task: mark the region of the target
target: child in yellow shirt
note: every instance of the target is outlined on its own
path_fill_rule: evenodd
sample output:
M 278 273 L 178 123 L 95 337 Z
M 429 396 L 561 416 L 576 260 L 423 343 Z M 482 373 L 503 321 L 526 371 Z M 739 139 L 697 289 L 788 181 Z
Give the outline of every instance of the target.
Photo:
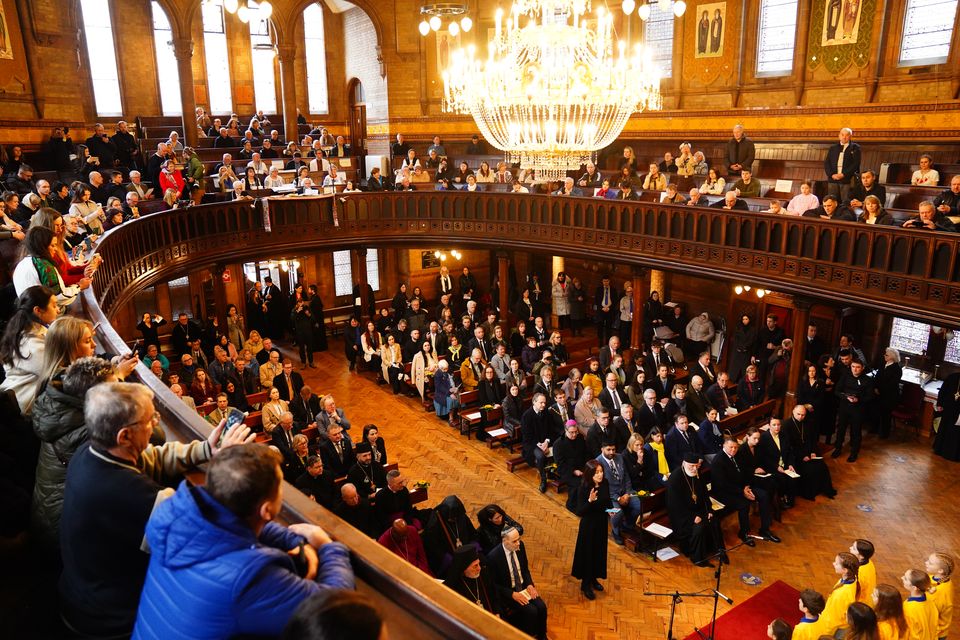
M 872 598 L 873 592 L 877 584 L 877 573 L 876 566 L 871 560 L 875 552 L 875 547 L 870 541 L 863 539 L 856 539 L 849 549 L 850 553 L 856 556 L 860 565 L 858 573 L 858 580 L 860 584 L 860 589 L 858 601 L 869 605 L 872 604 Z
M 926 597 L 932 586 L 932 582 L 925 572 L 915 569 L 909 569 L 902 577 L 902 584 L 909 594 L 904 603 L 904 614 L 908 624 L 910 640 L 937 640 L 938 622 L 938 614 L 935 604 Z
M 945 640 L 949 629 L 952 623 L 953 605 L 953 598 L 951 576 L 955 563 L 953 557 L 947 554 L 934 552 L 928 557 L 925 563 L 925 568 L 933 583 L 933 590 L 927 595 L 938 611 L 938 620 L 937 637 L 941 640 Z
M 909 631 L 903 609 L 903 603 L 899 590 L 894 586 L 887 584 L 879 584 L 874 590 L 872 596 L 875 611 L 878 622 L 878 632 L 880 640 L 909 640 Z
M 799 608 L 803 614 L 802 618 L 793 630 L 792 640 L 818 640 L 825 632 L 825 625 L 821 615 L 825 607 L 825 599 L 821 594 L 811 589 L 806 589 L 800 593 Z
M 835 571 L 840 577 L 827 599 L 823 614 L 824 634 L 833 636 L 838 629 L 847 629 L 848 625 L 846 616 L 849 605 L 857 601 L 859 593 L 859 585 L 858 578 L 859 562 L 855 555 L 848 552 L 841 552 L 836 556 L 833 564 Z

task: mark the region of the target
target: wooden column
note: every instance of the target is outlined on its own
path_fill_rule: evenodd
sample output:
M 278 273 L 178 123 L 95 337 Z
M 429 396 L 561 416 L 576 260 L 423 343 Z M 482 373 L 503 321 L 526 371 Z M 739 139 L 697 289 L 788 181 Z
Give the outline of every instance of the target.
M 790 415 L 796 403 L 796 393 L 799 381 L 804 370 L 804 361 L 803 354 L 806 338 L 807 328 L 810 318 L 810 310 L 813 304 L 811 300 L 799 297 L 794 299 L 793 325 L 791 335 L 793 343 L 793 348 L 788 375 L 787 386 L 787 391 L 785 395 L 782 414 L 784 417 Z
M 633 317 L 631 327 L 630 346 L 631 350 L 634 354 L 634 361 L 638 361 L 638 356 L 642 351 L 642 335 L 643 313 L 643 306 L 646 296 L 645 294 L 644 283 L 646 269 L 638 267 L 633 270 L 632 286 L 633 308 Z
M 361 247 L 356 250 L 356 261 L 357 267 L 355 271 L 356 275 L 355 281 L 359 283 L 360 295 L 360 307 L 359 318 L 363 317 L 370 304 L 367 279 L 367 262 L 366 264 L 367 250 L 365 247 Z
M 505 334 L 510 325 L 509 300 L 509 270 L 510 258 L 506 252 L 497 252 L 498 271 L 499 283 L 499 296 L 500 320 L 503 326 Z
M 194 44 L 190 38 L 173 38 L 173 45 L 174 53 L 177 63 L 179 77 L 184 138 L 183 142 L 185 146 L 197 147 L 198 142 L 198 131 L 195 119 L 196 104 L 194 90 L 194 82 L 192 64 L 192 60 Z
M 296 47 L 292 44 L 278 44 L 277 49 L 280 72 L 283 118 L 285 129 L 285 140 L 299 140 L 297 118 L 297 109 L 295 83 L 295 73 L 294 68 L 296 52 Z

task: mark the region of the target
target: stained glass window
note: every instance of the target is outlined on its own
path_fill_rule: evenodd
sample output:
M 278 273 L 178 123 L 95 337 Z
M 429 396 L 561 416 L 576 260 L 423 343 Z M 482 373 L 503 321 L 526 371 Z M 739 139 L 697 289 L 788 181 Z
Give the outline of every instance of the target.
M 792 72 L 797 26 L 798 0 L 762 0 L 760 12 L 756 71 L 758 76 L 767 76 L 788 75 Z
M 645 44 L 652 53 L 652 57 L 661 71 L 661 77 L 666 78 L 672 77 L 672 67 L 674 24 L 674 14 L 672 8 L 665 11 L 661 10 L 657 3 L 652 3 L 649 17 L 645 22 Z
M 929 64 L 940 64 L 946 62 L 950 51 L 950 45 L 957 8 L 958 0 L 908 0 L 905 12 L 903 32 L 900 53 L 900 66 L 915 66 Z
M 929 339 L 930 325 L 900 318 L 894 318 L 891 331 L 890 346 L 900 352 L 915 355 L 925 354 Z

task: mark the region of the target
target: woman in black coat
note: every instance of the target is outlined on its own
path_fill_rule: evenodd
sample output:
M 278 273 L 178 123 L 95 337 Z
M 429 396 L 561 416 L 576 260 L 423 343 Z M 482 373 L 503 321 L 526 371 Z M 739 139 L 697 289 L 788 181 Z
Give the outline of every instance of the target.
M 937 407 L 941 410 L 940 425 L 934 443 L 934 453 L 953 462 L 960 461 L 960 426 L 956 426 L 960 410 L 960 373 L 953 373 L 945 379 L 938 394 Z
M 644 343 L 649 344 L 652 342 L 654 331 L 663 325 L 663 307 L 659 297 L 659 292 L 652 291 L 648 299 L 644 304 L 643 309 L 643 323 L 644 327 L 643 331 Z
M 142 319 L 138 324 L 136 328 L 140 331 L 143 338 L 143 352 L 141 356 L 146 353 L 146 347 L 153 344 L 160 348 L 160 342 L 158 332 L 159 328 L 168 322 L 164 318 L 147 313 L 144 313 Z
M 477 532 L 479 541 L 483 554 L 487 554 L 501 543 L 503 530 L 512 527 L 517 529 L 519 533 L 523 536 L 523 527 L 517 522 L 506 514 L 500 506 L 495 504 L 489 504 L 481 509 L 476 516 L 479 526 Z
M 824 394 L 823 399 L 823 408 L 817 422 L 821 435 L 826 437 L 826 444 L 830 444 L 834 434 L 836 425 L 837 401 L 834 391 L 836 383 L 840 376 L 840 372 L 833 357 L 827 353 L 820 357 L 818 365 L 818 377 L 822 384 Z
M 750 316 L 745 314 L 741 316 L 739 325 L 733 334 L 730 359 L 728 371 L 731 382 L 738 382 L 744 374 L 745 369 L 756 355 L 757 351 L 758 330 L 753 326 Z
M 902 368 L 900 364 L 900 355 L 897 350 L 889 347 L 884 352 L 884 364 L 876 374 L 874 389 L 874 393 L 877 397 L 878 427 L 880 438 L 889 438 L 892 422 L 892 413 L 899 403 L 900 399 L 900 384 L 902 377 Z
M 372 461 L 383 466 L 387 464 L 387 454 L 384 439 L 379 434 L 379 429 L 377 425 L 373 424 L 368 424 L 364 426 L 362 436 L 364 442 L 368 442 L 371 446 L 372 450 Z
M 631 480 L 633 488 L 638 490 L 653 491 L 664 486 L 662 476 L 658 472 L 658 463 L 656 453 L 646 448 L 644 438 L 640 433 L 634 433 L 630 437 L 624 450 L 620 455 L 627 473 Z
M 764 387 L 759 378 L 756 365 L 750 364 L 746 369 L 746 376 L 739 381 L 738 385 L 737 408 L 741 411 L 759 404 L 763 402 L 765 391 Z
M 590 600 L 595 600 L 594 590 L 603 591 L 599 579 L 606 579 L 608 532 L 608 519 L 607 510 L 612 506 L 608 482 L 604 477 L 603 466 L 597 460 L 589 460 L 583 470 L 582 481 L 578 496 L 577 513 L 581 518 L 579 526 L 571 574 L 575 578 L 581 580 L 581 589 L 585 597 Z
M 810 365 L 805 368 L 805 373 L 798 382 L 796 399 L 797 403 L 802 405 L 807 409 L 806 421 L 812 425 L 815 431 L 819 434 L 819 424 L 825 408 L 826 394 L 823 381 L 819 378 L 817 365 Z
M 400 283 L 399 288 L 391 303 L 391 308 L 393 311 L 393 321 L 395 325 L 402 317 L 403 318 L 409 306 L 409 302 L 406 295 L 407 287 L 406 283 Z
M 524 411 L 523 404 L 523 400 L 520 394 L 520 387 L 516 384 L 510 384 L 508 388 L 507 393 L 501 403 L 503 411 L 502 425 L 512 436 L 520 426 L 520 421 Z

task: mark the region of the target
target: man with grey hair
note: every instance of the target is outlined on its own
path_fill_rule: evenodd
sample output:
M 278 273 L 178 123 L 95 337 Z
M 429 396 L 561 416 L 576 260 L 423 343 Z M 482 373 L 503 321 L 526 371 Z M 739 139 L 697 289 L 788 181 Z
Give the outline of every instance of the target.
M 127 191 L 125 198 L 125 203 L 123 207 L 124 217 L 124 221 L 140 217 L 139 204 L 140 197 L 136 191 Z
M 487 555 L 487 561 L 491 571 L 493 583 L 503 605 L 510 613 L 504 618 L 518 629 L 538 639 L 546 639 L 547 617 L 547 607 L 534 585 L 530 571 L 525 547 L 521 539 L 521 532 L 515 527 L 509 526 L 504 528 L 501 534 L 501 544 L 493 548 Z
M 195 400 L 189 395 L 184 395 L 182 386 L 178 383 L 172 383 L 170 386 L 171 391 L 185 403 L 189 407 L 194 410 L 196 410 Z
M 128 192 L 136 193 L 140 199 L 148 199 L 152 196 L 154 189 L 148 187 L 142 183 L 142 177 L 140 171 L 131 171 L 129 175 L 130 181 L 126 188 Z
M 153 405 L 153 393 L 143 385 L 106 382 L 87 391 L 84 415 L 91 442 L 73 457 L 67 471 L 60 540 L 64 570 L 60 578 L 61 615 L 69 627 L 85 635 L 118 636 L 131 634 L 148 562 L 144 537 L 145 525 L 157 505 L 174 494 L 173 486 L 182 480 L 184 470 L 207 461 L 222 449 L 254 440 L 247 426 L 239 426 L 224 434 L 225 421 L 217 426 L 206 441 L 170 442 L 158 447 L 148 444 L 159 417 Z
M 853 133 L 852 129 L 845 127 L 838 132 L 838 143 L 831 146 L 824 161 L 824 169 L 828 182 L 828 193 L 837 197 L 843 202 L 848 201 L 853 178 L 860 175 L 861 151 L 859 144 L 851 141 Z
M 727 143 L 727 164 L 729 173 L 734 174 L 739 174 L 743 168 L 751 169 L 755 156 L 755 143 L 745 135 L 743 124 L 738 124 L 733 127 L 733 136 Z
M 583 192 L 579 188 L 575 186 L 574 179 L 570 177 L 566 177 L 562 187 L 554 194 L 560 196 L 582 196 Z

